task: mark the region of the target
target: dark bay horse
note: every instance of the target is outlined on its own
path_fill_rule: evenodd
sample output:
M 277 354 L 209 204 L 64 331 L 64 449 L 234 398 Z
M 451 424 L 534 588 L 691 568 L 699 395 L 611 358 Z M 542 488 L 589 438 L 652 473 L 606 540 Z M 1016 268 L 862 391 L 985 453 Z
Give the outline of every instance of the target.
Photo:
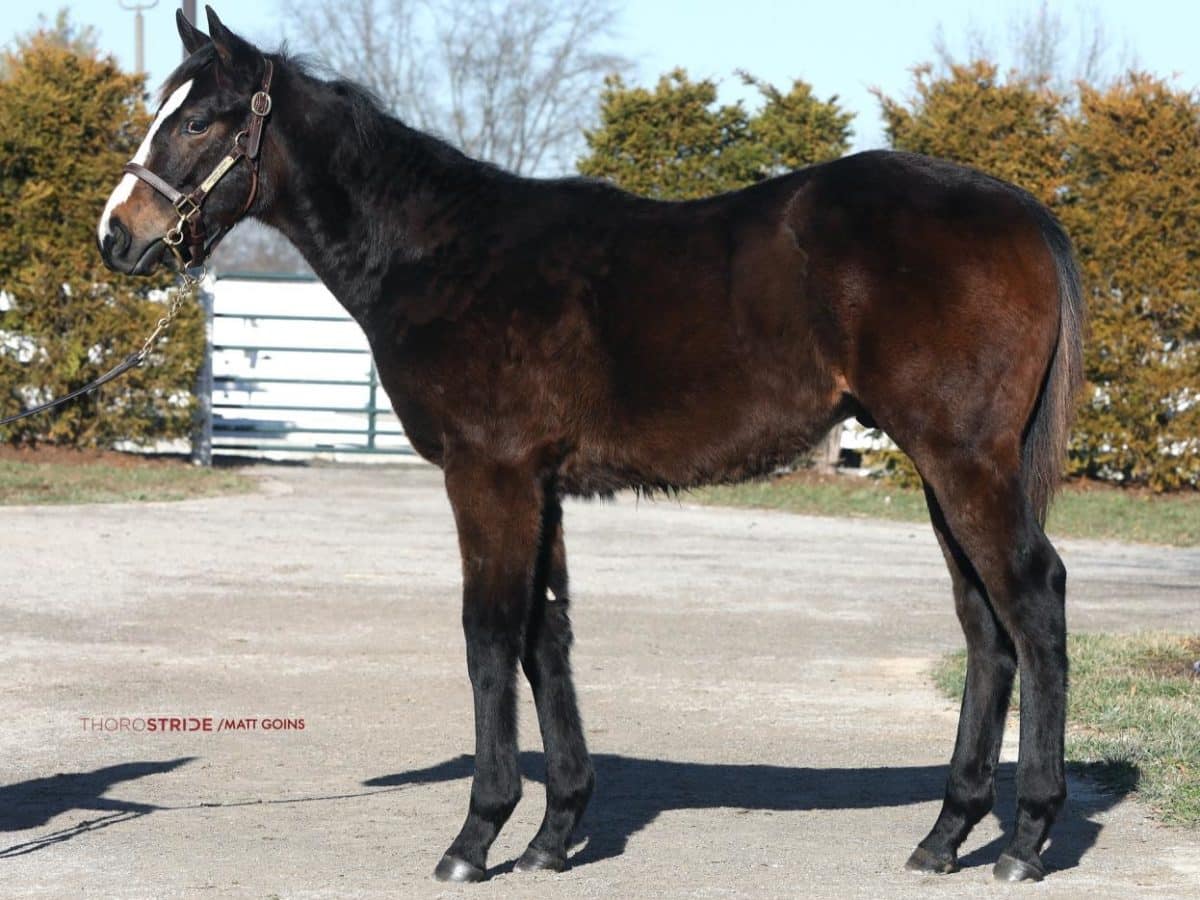
M 592 793 L 594 780 L 570 674 L 567 569 L 560 504 L 564 495 L 681 488 L 758 476 L 809 448 L 835 423 L 852 415 L 879 425 L 916 463 L 953 583 L 955 607 L 968 643 L 967 681 L 943 808 L 907 865 L 922 872 L 953 872 L 959 845 L 993 804 L 995 771 L 1014 673 L 1022 672 L 1018 809 L 1012 837 L 994 872 L 1010 881 L 1042 878 L 1041 850 L 1064 797 L 1065 569 L 1041 526 L 1061 469 L 1074 393 L 1080 383 L 1082 296 L 1068 238 L 1044 207 L 1016 187 L 946 162 L 898 153 L 862 153 L 693 203 L 654 202 L 590 180 L 527 180 L 476 161 L 384 114 L 364 90 L 346 82 L 320 80 L 284 54 L 267 54 L 229 31 L 209 10 L 209 37 L 180 17 L 180 32 L 190 56 L 166 82 L 159 115 L 100 220 L 99 247 L 110 268 L 134 275 L 154 270 L 171 244 L 194 265 L 241 216 L 254 216 L 283 231 L 368 335 L 385 387 L 415 449 L 442 468 L 461 543 L 464 626 L 476 725 L 475 772 L 466 822 L 435 870 L 440 879 L 481 880 L 489 847 L 520 798 L 514 686 L 518 662 L 532 685 L 547 763 L 545 819 L 517 868 L 564 869 L 569 837 Z

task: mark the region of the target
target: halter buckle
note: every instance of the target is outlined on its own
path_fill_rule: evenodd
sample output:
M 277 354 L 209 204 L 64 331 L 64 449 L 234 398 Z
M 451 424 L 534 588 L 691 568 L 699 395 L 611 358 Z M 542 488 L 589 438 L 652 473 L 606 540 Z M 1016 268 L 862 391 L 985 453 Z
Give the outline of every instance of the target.
M 272 107 L 272 98 L 268 92 L 260 90 L 253 95 L 250 101 L 250 109 L 253 114 L 261 118 L 265 118 L 271 111 Z
M 189 221 L 197 215 L 200 211 L 200 205 L 189 195 L 184 195 L 174 202 L 174 207 L 183 222 Z

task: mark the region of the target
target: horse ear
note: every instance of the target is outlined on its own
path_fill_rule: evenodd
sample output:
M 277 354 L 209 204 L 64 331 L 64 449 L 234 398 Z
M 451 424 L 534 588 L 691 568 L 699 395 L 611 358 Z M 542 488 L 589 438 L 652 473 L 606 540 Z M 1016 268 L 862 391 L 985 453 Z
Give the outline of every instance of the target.
M 255 46 L 227 29 L 210 6 L 205 7 L 212 42 L 222 63 L 230 69 L 239 69 L 256 70 L 262 55 Z
M 209 43 L 209 38 L 189 21 L 182 9 L 177 9 L 176 14 L 177 29 L 184 47 L 190 55 Z

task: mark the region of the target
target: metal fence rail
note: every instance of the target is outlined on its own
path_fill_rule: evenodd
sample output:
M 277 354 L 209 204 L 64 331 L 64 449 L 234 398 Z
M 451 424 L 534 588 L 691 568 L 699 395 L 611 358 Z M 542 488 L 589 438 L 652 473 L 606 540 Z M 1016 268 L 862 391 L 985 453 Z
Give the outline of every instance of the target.
M 214 454 L 272 455 L 279 454 L 398 457 L 415 455 L 383 393 L 365 337 L 352 318 L 346 315 L 317 280 L 278 276 L 224 275 L 206 281 L 203 300 L 208 314 L 205 364 L 198 387 L 200 414 L 193 456 L 207 465 Z

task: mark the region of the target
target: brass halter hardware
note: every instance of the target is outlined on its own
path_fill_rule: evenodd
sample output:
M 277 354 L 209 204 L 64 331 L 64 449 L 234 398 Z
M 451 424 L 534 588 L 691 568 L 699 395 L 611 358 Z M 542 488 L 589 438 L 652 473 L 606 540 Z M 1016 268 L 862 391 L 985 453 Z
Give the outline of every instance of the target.
M 123 171 L 144 181 L 170 201 L 179 217 L 178 221 L 163 237 L 164 242 L 176 258 L 181 270 L 203 268 L 204 261 L 221 237 L 248 212 L 257 194 L 259 157 L 264 126 L 273 106 L 270 90 L 274 67 L 269 59 L 264 59 L 264 73 L 260 88 L 250 99 L 248 125 L 234 136 L 232 149 L 194 190 L 186 194 L 135 161 L 125 164 Z M 226 225 L 219 226 L 210 234 L 203 220 L 202 207 L 209 194 L 226 174 L 243 158 L 250 165 L 251 185 L 246 199 L 233 221 Z M 185 244 L 188 255 L 186 261 L 183 254 Z

